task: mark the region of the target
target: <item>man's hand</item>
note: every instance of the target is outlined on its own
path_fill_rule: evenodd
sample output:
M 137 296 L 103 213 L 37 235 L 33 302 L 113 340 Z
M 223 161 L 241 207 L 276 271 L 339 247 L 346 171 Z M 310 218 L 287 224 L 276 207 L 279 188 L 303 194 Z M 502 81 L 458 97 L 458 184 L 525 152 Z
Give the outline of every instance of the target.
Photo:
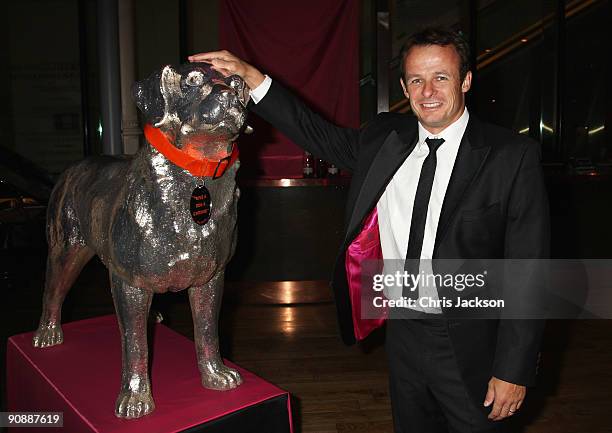
M 488 417 L 491 420 L 497 421 L 513 415 L 521 406 L 526 394 L 526 387 L 501 380 L 493 376 L 488 383 L 488 389 L 483 406 L 487 407 L 494 403 L 491 411 Z
M 262 83 L 265 77 L 259 70 L 225 50 L 221 51 L 209 52 L 196 54 L 188 57 L 190 62 L 203 62 L 211 64 L 213 68 L 225 76 L 234 75 L 239 75 L 246 83 L 250 89 L 254 89 Z

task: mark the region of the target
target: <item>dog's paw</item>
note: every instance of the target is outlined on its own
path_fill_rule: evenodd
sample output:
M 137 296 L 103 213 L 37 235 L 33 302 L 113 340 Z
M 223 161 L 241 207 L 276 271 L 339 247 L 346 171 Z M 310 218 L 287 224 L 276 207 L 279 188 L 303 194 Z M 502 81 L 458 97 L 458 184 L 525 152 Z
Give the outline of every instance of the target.
M 129 390 L 127 390 L 120 393 L 117 399 L 115 410 L 115 415 L 120 418 L 133 419 L 142 417 L 150 413 L 155 409 L 155 405 L 152 396 L 150 392 L 136 392 Z
M 63 334 L 60 323 L 48 323 L 46 324 L 41 324 L 35 333 L 32 339 L 32 343 L 34 347 L 42 348 L 57 345 L 63 343 Z
M 243 381 L 241 376 L 237 370 L 227 367 L 220 361 L 207 361 L 200 365 L 202 384 L 205 388 L 216 390 L 228 390 L 238 387 Z

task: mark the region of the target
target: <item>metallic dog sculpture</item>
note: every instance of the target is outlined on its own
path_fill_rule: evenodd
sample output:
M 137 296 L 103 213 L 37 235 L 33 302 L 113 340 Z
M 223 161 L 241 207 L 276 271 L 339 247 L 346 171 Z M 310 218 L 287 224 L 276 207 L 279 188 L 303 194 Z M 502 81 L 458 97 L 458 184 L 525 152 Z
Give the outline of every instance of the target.
M 87 159 L 68 169 L 57 182 L 49 203 L 47 222 L 49 250 L 42 316 L 33 340 L 34 346 L 42 348 L 62 343 L 61 306 L 68 291 L 85 264 L 97 254 L 109 270 L 112 293 L 122 338 L 122 381 L 115 412 L 118 417 L 137 418 L 150 413 L 154 408 L 148 372 L 147 321 L 153 294 L 188 289 L 192 312 L 198 365 L 203 387 L 220 390 L 233 389 L 243 382 L 238 372 L 223 365 L 219 350 L 217 324 L 223 289 L 224 270 L 235 249 L 238 190 L 234 179 L 239 164 L 233 142 L 244 127 L 248 89 L 242 79 L 236 76 L 224 77 L 206 64 L 195 63 L 176 67 L 167 66 L 134 86 L 134 96 L 148 123 L 144 131 L 148 143 L 133 157 L 96 157 Z

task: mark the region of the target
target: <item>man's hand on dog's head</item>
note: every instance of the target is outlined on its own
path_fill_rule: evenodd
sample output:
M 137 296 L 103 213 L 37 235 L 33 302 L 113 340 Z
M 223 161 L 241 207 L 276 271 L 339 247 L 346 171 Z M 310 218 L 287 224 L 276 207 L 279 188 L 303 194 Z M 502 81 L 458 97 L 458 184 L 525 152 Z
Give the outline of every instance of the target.
M 225 76 L 234 75 L 240 76 L 246 83 L 250 89 L 254 89 L 262 83 L 265 77 L 261 72 L 251 65 L 226 50 L 216 51 L 196 54 L 188 57 L 190 62 L 203 62 L 211 64 L 213 68 Z

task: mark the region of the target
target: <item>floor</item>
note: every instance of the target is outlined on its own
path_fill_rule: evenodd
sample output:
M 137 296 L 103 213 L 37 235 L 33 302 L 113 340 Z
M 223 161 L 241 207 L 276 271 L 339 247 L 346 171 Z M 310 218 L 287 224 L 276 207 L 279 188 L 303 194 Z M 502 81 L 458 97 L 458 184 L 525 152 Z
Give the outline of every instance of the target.
M 304 433 L 350 432 L 392 432 L 382 331 L 359 346 L 347 347 L 342 344 L 336 332 L 335 308 L 325 285 L 315 281 L 283 287 L 276 284 L 228 284 L 221 322 L 222 350 L 226 357 L 290 392 L 294 400 L 296 431 Z M 514 418 L 513 431 L 529 433 L 597 433 L 612 432 L 610 413 L 612 401 L 612 322 L 591 320 L 582 322 L 552 321 L 548 323 L 539 387 L 530 391 L 524 409 Z M 33 257 L 22 280 L 4 282 L 2 288 L 2 368 L 4 360 L 6 338 L 16 333 L 34 330 L 38 320 L 44 264 L 41 258 Z M 67 299 L 64 310 L 64 322 L 111 313 L 113 309 L 104 268 L 95 259 L 85 270 Z M 161 312 L 167 325 L 188 337 L 192 337 L 191 317 L 185 293 L 157 295 L 153 308 Z M 4 380 L 2 386 L 2 411 L 5 406 Z

